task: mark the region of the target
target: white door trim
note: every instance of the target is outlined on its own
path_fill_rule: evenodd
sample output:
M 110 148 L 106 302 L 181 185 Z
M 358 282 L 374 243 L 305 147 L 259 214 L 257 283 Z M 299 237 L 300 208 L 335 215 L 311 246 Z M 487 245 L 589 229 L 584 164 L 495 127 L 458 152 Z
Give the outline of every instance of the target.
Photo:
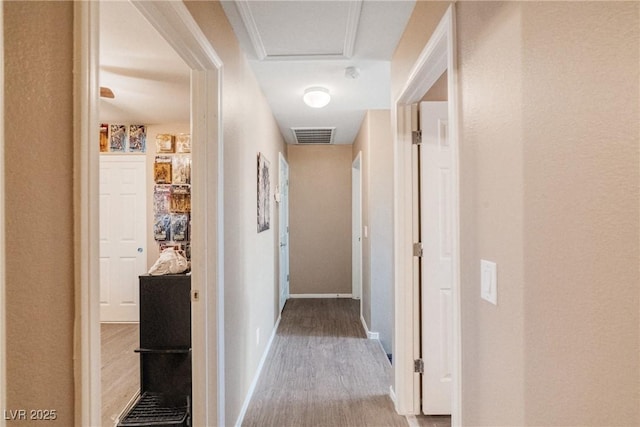
M 0 194 L 4 195 L 0 198 L 0 408 L 7 408 L 6 403 L 6 336 L 5 321 L 6 319 L 4 294 L 5 296 L 5 268 L 6 264 L 5 239 L 5 201 L 4 196 L 6 194 L 4 184 L 4 151 L 5 147 L 4 118 L 4 113 L 0 114 Z M 3 54 L 0 58 L 0 111 L 4 112 L 4 56 Z M 3 8 L 0 6 L 0 52 L 4 52 L 3 35 Z M 0 427 L 4 427 L 6 423 L 3 416 L 0 420 Z
M 282 226 L 288 227 L 290 222 L 289 219 L 289 165 L 282 152 L 278 152 L 279 180 L 279 210 L 278 214 L 279 222 L 278 240 L 281 248 L 283 243 L 282 238 Z M 283 285 L 283 276 L 282 271 L 279 271 L 279 290 L 278 294 L 279 306 L 279 313 L 281 313 L 288 298 L 290 297 L 290 285 L 288 276 L 285 280 L 287 285 Z M 285 256 L 287 269 L 286 274 L 289 275 L 290 271 L 290 252 L 289 243 L 290 239 L 289 232 L 287 229 L 286 234 L 285 249 L 286 255 Z M 283 304 L 281 299 L 283 286 L 286 286 L 285 300 Z M 283 182 L 283 164 L 286 165 L 286 182 Z M 282 269 L 282 257 L 279 258 L 279 269 Z M 282 190 L 287 187 L 286 192 Z M 283 208 L 287 211 L 283 213 Z M 283 214 L 285 220 L 283 224 Z M 278 253 L 281 253 L 279 249 Z
M 193 175 L 192 204 L 193 227 L 203 238 L 194 242 L 192 265 L 192 289 L 198 291 L 200 303 L 192 302 L 193 376 L 193 425 L 224 425 L 224 349 L 223 240 L 222 117 L 221 112 L 222 62 L 187 9 L 183 2 L 148 2 L 135 0 L 133 4 L 176 51 L 191 69 Z M 74 35 L 76 43 L 75 124 L 74 191 L 79 202 L 75 217 L 76 240 L 76 297 L 75 334 L 78 340 L 76 347 L 76 425 L 101 425 L 99 297 L 98 144 L 98 74 L 99 2 L 76 2 Z
M 74 2 L 74 27 L 75 49 L 74 54 L 76 69 L 74 76 L 75 95 L 74 100 L 74 194 L 79 203 L 75 210 L 74 229 L 76 234 L 75 251 L 75 304 L 74 333 L 76 341 L 75 350 L 75 395 L 76 407 L 81 410 L 76 412 L 76 425 L 101 425 L 100 333 L 99 322 L 100 310 L 99 295 L 100 291 L 99 276 L 99 144 L 98 125 L 99 6 L 97 2 Z
M 456 260 L 454 264 L 452 296 L 453 300 L 453 361 L 452 426 L 461 425 L 461 308 L 460 304 L 459 183 L 457 69 L 455 53 L 455 5 L 451 4 L 415 63 L 403 89 L 394 104 L 392 122 L 394 137 L 394 156 L 395 160 L 394 183 L 394 256 L 395 280 L 394 365 L 394 391 L 396 395 L 396 408 L 399 413 L 408 415 L 420 413 L 419 385 L 418 377 L 413 371 L 413 360 L 417 350 L 418 313 L 414 304 L 415 291 L 413 277 L 414 262 L 412 251 L 412 215 L 411 134 L 410 105 L 419 102 L 444 71 L 448 71 L 448 88 L 450 136 L 454 159 L 453 181 L 454 193 L 453 250 Z
M 357 245 L 356 239 L 361 238 L 362 230 L 362 151 L 359 151 L 356 157 L 352 163 L 352 206 L 358 206 L 358 209 L 352 209 L 352 287 L 352 292 L 353 298 L 361 299 L 360 307 L 362 308 L 362 239 Z M 355 181 L 354 174 L 358 174 L 358 189 L 353 188 Z M 359 271 L 355 270 L 357 265 Z

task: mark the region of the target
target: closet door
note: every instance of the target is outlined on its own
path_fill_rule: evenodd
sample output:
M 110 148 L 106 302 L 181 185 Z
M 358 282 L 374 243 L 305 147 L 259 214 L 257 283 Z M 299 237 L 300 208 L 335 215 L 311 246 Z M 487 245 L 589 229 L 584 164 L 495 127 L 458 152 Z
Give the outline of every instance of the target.
M 102 155 L 100 159 L 100 284 L 101 322 L 137 322 L 139 318 L 139 299 L 138 276 L 147 272 L 146 253 L 146 156 L 123 155 Z

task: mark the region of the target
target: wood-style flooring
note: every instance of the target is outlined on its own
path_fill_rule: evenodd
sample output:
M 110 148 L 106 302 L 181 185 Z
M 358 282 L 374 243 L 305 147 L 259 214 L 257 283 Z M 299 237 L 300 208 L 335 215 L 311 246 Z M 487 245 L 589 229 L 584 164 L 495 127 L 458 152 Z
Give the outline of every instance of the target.
M 318 426 L 344 427 L 351 426 L 408 426 L 407 420 L 396 413 L 389 395 L 389 388 L 391 381 L 391 366 L 377 341 L 367 339 L 359 318 L 359 302 L 349 299 L 289 299 L 286 304 L 279 327 L 243 423 L 245 427 Z
M 101 354 L 102 366 L 101 370 L 102 392 L 102 427 L 112 427 L 123 409 L 138 392 L 140 385 L 139 356 L 134 351 L 139 345 L 139 324 L 108 324 L 102 323 L 101 328 Z
M 415 417 L 416 422 L 419 427 L 451 427 L 451 416 L 434 416 L 420 415 Z

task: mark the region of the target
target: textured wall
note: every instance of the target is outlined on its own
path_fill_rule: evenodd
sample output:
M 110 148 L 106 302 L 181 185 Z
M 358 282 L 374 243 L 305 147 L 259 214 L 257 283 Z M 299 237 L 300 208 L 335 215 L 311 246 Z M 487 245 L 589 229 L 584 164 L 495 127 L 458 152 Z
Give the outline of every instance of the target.
M 390 110 L 369 110 L 366 115 L 354 144 L 352 154 L 353 160 L 362 150 L 363 174 L 363 225 L 368 227 L 368 236 L 363 238 L 363 289 L 362 304 L 363 318 L 372 332 L 378 332 L 385 351 L 391 353 L 392 335 L 393 279 L 392 275 L 393 269 L 393 149 L 390 125 Z
M 185 4 L 224 63 L 222 74 L 223 85 L 222 94 L 225 193 L 224 197 L 225 303 L 225 412 L 227 425 L 235 424 L 278 315 L 278 208 L 273 199 L 278 175 L 278 152 L 285 152 L 284 142 L 266 101 L 219 2 L 190 1 Z M 271 229 L 257 234 L 257 154 L 262 152 L 270 163 Z
M 640 422 L 639 275 L 639 116 L 640 83 L 639 4 L 635 2 L 524 2 L 456 2 L 457 58 L 459 67 L 461 208 L 461 273 L 463 368 L 463 425 L 636 425 Z M 418 2 L 392 63 L 394 97 L 404 84 L 410 64 L 418 56 L 441 15 L 440 3 Z M 492 306 L 479 298 L 480 258 L 498 262 L 498 306 Z
M 73 161 L 73 4 L 69 2 L 3 2 L 4 12 L 5 108 L 5 158 L 6 254 L 7 409 L 55 409 L 58 413 L 56 422 L 20 421 L 8 422 L 8 425 L 32 425 L 44 422 L 48 425 L 72 426 L 74 422 L 73 332 L 74 310 Z
M 427 92 L 421 101 L 448 101 L 448 75 L 446 71 L 433 85 Z
M 352 285 L 351 226 L 351 145 L 316 146 L 288 145 L 288 154 L 290 169 L 290 290 L 291 294 L 326 294 L 351 293 Z
M 640 349 L 638 340 L 640 287 L 638 227 L 639 210 L 640 78 L 640 2 L 568 3 L 528 3 L 522 5 L 523 74 L 523 144 L 524 172 L 525 346 L 525 382 L 526 422 L 530 425 L 640 425 Z
M 370 221 L 369 197 L 370 189 L 370 165 L 371 161 L 370 156 L 370 115 L 366 113 L 358 133 L 352 147 L 352 157 L 353 161 L 361 151 L 361 159 L 361 167 L 362 207 L 362 227 L 367 226 L 369 229 Z M 361 231 L 362 253 L 362 291 L 361 300 L 362 316 L 367 326 L 371 331 L 376 332 L 372 329 L 371 308 L 371 239 Z
M 438 24 L 441 18 L 451 2 L 445 1 L 421 1 L 417 1 L 408 23 L 395 51 L 392 57 L 391 72 L 391 99 L 394 100 L 399 96 L 406 82 L 412 67 Z
M 523 164 L 522 83 L 523 75 L 520 13 L 517 3 L 500 2 L 490 3 L 463 2 L 457 5 L 459 80 L 461 111 L 460 155 L 461 277 L 463 352 L 463 423 L 473 425 L 524 425 L 524 341 L 523 330 L 524 314 L 523 289 L 525 285 L 523 274 Z M 480 259 L 496 262 L 498 271 L 498 305 L 494 306 L 480 299 Z
M 372 315 L 372 330 L 380 333 L 380 340 L 386 352 L 391 353 L 392 340 L 393 274 L 393 148 L 390 124 L 390 110 L 373 110 L 368 112 L 370 118 L 371 164 L 369 205 L 370 213 L 371 261 Z

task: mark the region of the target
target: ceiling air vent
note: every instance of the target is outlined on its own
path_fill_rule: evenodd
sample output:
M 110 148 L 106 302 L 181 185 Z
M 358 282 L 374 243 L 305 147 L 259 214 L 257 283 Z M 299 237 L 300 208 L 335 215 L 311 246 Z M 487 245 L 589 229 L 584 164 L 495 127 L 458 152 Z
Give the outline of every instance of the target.
M 335 127 L 311 128 L 310 127 L 304 128 L 297 127 L 299 128 L 291 128 L 296 142 L 298 144 L 331 144 L 333 141 L 335 131 Z

